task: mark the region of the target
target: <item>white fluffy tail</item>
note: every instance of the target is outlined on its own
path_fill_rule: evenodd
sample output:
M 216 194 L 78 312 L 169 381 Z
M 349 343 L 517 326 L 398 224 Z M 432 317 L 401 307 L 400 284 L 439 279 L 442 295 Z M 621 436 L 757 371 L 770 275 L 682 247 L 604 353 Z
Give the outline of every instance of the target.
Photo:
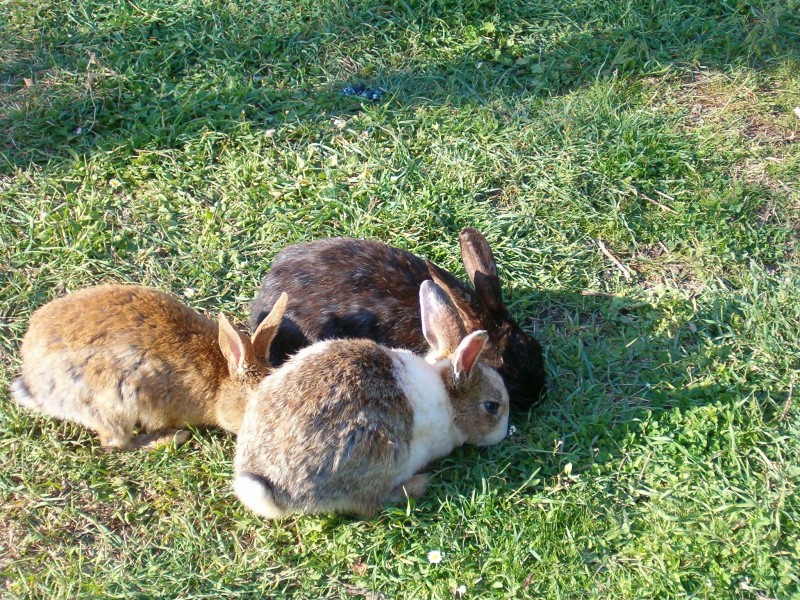
M 274 500 L 271 487 L 266 479 L 250 472 L 243 472 L 236 475 L 234 479 L 233 486 L 234 492 L 242 503 L 255 513 L 269 519 L 277 519 L 282 517 L 288 512 L 276 505 Z
M 12 383 L 10 387 L 10 393 L 13 400 L 21 406 L 34 410 L 41 411 L 41 403 L 36 401 L 22 377 L 17 377 Z

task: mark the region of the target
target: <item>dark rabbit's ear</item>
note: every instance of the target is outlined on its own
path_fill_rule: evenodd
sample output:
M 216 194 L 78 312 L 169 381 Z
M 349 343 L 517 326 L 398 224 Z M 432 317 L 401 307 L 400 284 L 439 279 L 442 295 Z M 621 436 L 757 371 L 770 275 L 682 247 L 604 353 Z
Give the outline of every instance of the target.
M 486 312 L 481 309 L 480 304 L 474 292 L 450 273 L 428 260 L 424 260 L 433 281 L 445 292 L 458 311 L 466 331 L 472 331 L 486 327 L 480 316 Z
M 419 295 L 423 335 L 430 345 L 434 355 L 438 358 L 443 358 L 451 355 L 458 347 L 465 335 L 464 328 L 457 310 L 444 290 L 431 280 L 426 280 L 421 285 Z
M 479 231 L 473 228 L 464 228 L 459 235 L 462 257 L 468 276 L 474 287 L 478 297 L 488 309 L 494 312 L 504 311 L 501 286 L 492 252 L 487 240 Z
M 265 317 L 251 337 L 253 352 L 255 356 L 269 363 L 269 353 L 271 343 L 280 326 L 288 301 L 288 295 L 283 291 L 280 296 L 273 306 L 269 314 Z

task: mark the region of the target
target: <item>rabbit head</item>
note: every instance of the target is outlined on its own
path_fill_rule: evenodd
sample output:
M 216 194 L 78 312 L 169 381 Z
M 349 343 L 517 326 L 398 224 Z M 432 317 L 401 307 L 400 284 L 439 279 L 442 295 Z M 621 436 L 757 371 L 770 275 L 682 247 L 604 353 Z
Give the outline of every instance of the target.
M 284 292 L 280 296 L 269 313 L 250 338 L 232 326 L 224 314 L 220 313 L 218 319 L 218 341 L 219 347 L 227 362 L 230 380 L 222 385 L 216 411 L 217 422 L 225 429 L 236 432 L 240 427 L 246 404 L 242 399 L 243 390 L 255 388 L 262 379 L 270 373 L 272 369 L 269 359 L 270 345 L 279 328 L 288 300 L 288 295 Z
M 423 334 L 432 349 L 426 359 L 439 369 L 453 409 L 454 424 L 464 437 L 464 443 L 476 445 L 489 445 L 497 443 L 505 437 L 508 429 L 509 397 L 503 380 L 495 369 L 484 363 L 482 356 L 489 345 L 489 334 L 483 330 L 474 331 L 467 335 L 463 323 L 454 303 L 444 290 L 431 280 L 426 280 L 420 287 L 420 303 Z
M 463 262 L 474 290 L 465 285 L 453 275 L 430 261 L 425 261 L 434 281 L 445 290 L 452 300 L 467 331 L 484 330 L 488 335 L 488 343 L 482 354 L 482 361 L 500 371 L 511 399 L 520 400 L 521 406 L 537 399 L 528 397 L 531 393 L 539 395 L 545 386 L 545 379 L 541 344 L 518 325 L 504 304 L 496 263 L 489 245 L 484 236 L 474 228 L 464 228 L 460 234 L 460 243 Z
M 279 327 L 288 302 L 288 296 L 284 291 L 279 297 L 267 317 L 263 320 L 249 339 L 240 331 L 232 326 L 224 314 L 220 313 L 218 319 L 219 330 L 218 341 L 220 349 L 227 360 L 229 373 L 233 380 L 244 382 L 257 382 L 269 373 L 271 366 L 269 360 L 269 354 L 271 343 Z

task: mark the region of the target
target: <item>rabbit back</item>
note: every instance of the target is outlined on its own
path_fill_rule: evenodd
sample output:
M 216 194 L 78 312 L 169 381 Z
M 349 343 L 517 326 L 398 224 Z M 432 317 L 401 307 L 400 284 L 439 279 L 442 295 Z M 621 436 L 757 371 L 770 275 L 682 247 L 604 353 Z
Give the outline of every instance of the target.
M 304 349 L 260 385 L 248 405 L 239 435 L 235 462 L 236 478 L 234 486 L 243 502 L 258 513 L 272 517 L 248 499 L 266 493 L 280 511 L 325 512 L 346 512 L 369 515 L 380 508 L 408 464 L 414 423 L 413 410 L 396 378 L 396 366 L 390 351 L 369 340 L 331 340 Z M 249 487 L 254 494 L 239 493 Z
M 336 338 L 368 338 L 386 346 L 406 348 L 421 353 L 427 352 L 427 345 L 422 335 L 418 307 L 419 284 L 430 277 L 424 261 L 411 253 L 376 241 L 345 238 L 331 238 L 293 245 L 279 252 L 263 280 L 258 294 L 251 306 L 250 326 L 253 330 L 263 319 L 282 291 L 286 291 L 290 299 L 283 321 L 271 349 L 270 361 L 277 366 L 300 349 L 320 340 Z
M 54 417 L 74 421 L 97 431 L 104 445 L 127 447 L 136 422 L 148 431 L 179 426 L 186 423 L 213 424 L 215 418 L 214 393 L 227 370 L 226 361 L 217 348 L 217 325 L 171 296 L 151 289 L 124 285 L 106 285 L 82 290 L 51 302 L 35 312 L 21 346 L 23 364 L 21 377 L 14 386 L 14 397 L 20 404 Z

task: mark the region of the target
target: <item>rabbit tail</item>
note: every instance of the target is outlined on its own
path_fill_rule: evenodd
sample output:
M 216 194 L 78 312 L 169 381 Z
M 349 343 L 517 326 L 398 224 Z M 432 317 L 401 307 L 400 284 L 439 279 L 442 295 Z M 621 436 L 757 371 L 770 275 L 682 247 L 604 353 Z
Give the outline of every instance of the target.
M 266 478 L 247 471 L 236 474 L 232 488 L 240 501 L 252 511 L 268 519 L 277 519 L 283 517 L 288 511 L 278 506 L 274 500 L 272 486 Z
M 10 387 L 11 396 L 16 403 L 26 408 L 34 410 L 39 412 L 43 412 L 43 405 L 41 401 L 37 400 L 32 394 L 26 383 L 22 377 L 17 377 L 12 383 Z

